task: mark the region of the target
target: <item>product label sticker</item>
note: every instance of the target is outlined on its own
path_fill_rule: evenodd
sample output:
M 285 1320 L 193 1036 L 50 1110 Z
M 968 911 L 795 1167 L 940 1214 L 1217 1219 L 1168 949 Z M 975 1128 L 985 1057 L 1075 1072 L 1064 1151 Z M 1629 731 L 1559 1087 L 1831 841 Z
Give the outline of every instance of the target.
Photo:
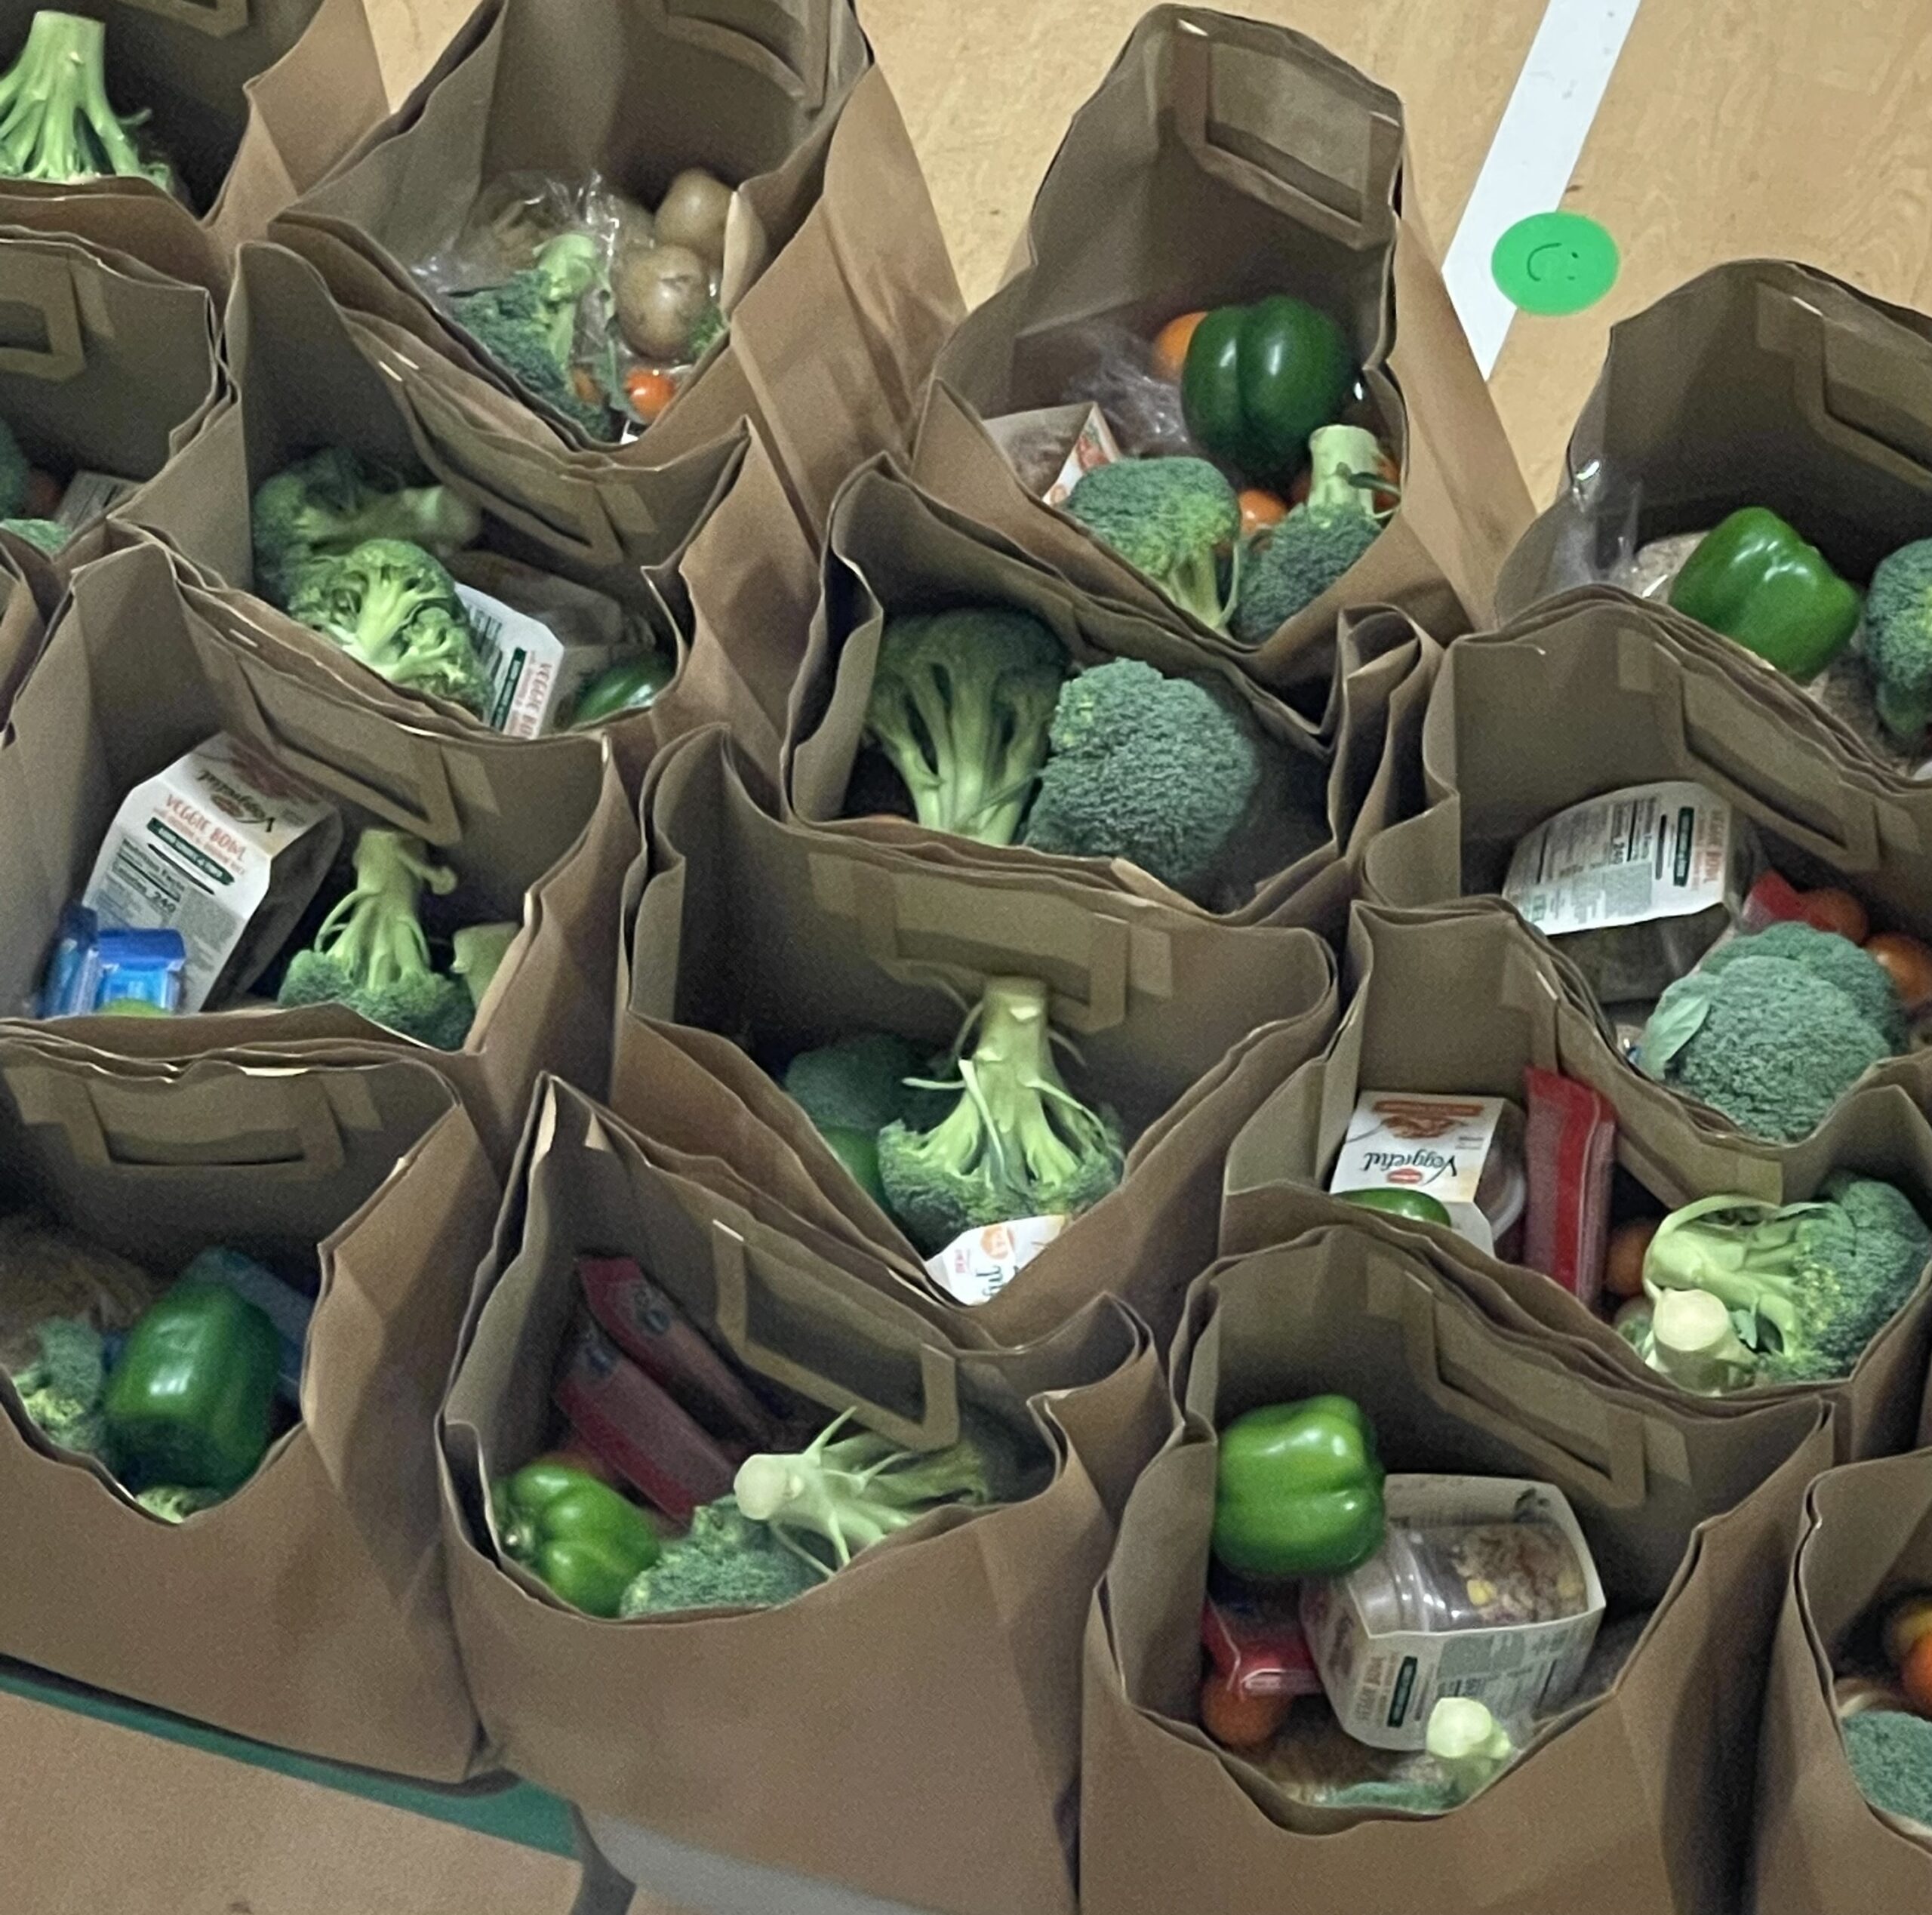
M 1070 1219 L 1062 1214 L 1022 1219 L 965 1233 L 957 1239 L 942 1252 L 926 1260 L 925 1267 L 934 1282 L 957 1301 L 969 1307 L 985 1304 L 999 1294 L 1036 1256 L 1063 1233 Z

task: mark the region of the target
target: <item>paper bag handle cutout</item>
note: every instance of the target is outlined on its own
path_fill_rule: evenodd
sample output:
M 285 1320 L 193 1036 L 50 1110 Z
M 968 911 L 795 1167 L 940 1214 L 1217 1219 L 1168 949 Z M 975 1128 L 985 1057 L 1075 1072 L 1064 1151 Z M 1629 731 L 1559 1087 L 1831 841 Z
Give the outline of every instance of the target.
M 346 1156 L 343 1136 L 326 1091 L 312 1079 L 292 1074 L 263 1076 L 238 1071 L 188 1082 L 163 1078 L 129 1081 L 81 1075 L 38 1064 L 22 1064 L 7 1070 L 6 1084 L 26 1123 L 60 1128 L 75 1162 L 92 1168 L 235 1170 L 258 1178 L 265 1170 L 299 1168 L 307 1175 L 325 1177 L 340 1171 Z
M 810 109 L 817 109 L 826 100 L 831 70 L 830 5 L 845 0 L 663 0 L 666 23 L 692 43 L 713 47 L 738 64 L 763 71 Z
M 226 38 L 248 26 L 250 15 L 249 0 L 122 0 L 123 4 L 163 17 L 215 38 Z
M 22 248 L 8 260 L 3 292 L 0 291 L 0 338 L 14 330 L 6 323 L 11 309 L 23 309 L 35 316 L 45 334 L 45 345 L 0 345 L 0 373 L 57 384 L 72 379 L 85 370 L 87 362 L 72 260 Z
M 732 1351 L 751 1369 L 832 1410 L 855 1409 L 863 1424 L 908 1449 L 931 1452 L 958 1441 L 960 1428 L 956 1358 L 934 1343 L 931 1329 L 908 1310 L 826 1262 L 806 1270 L 785 1262 L 714 1219 L 712 1236 L 718 1329 Z M 784 1353 L 760 1332 L 760 1322 L 783 1319 L 787 1349 L 810 1353 L 810 1362 Z

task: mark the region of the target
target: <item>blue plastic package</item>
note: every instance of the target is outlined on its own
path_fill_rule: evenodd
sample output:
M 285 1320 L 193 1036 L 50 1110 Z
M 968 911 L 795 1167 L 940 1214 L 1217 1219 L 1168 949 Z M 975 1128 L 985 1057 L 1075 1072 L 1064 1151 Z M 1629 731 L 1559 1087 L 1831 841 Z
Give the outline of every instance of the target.
M 82 1015 L 106 1011 L 173 1013 L 182 1001 L 187 953 L 180 932 L 171 928 L 135 930 L 102 928 L 93 910 L 71 904 L 63 913 L 38 1003 L 37 1014 L 44 1018 Z

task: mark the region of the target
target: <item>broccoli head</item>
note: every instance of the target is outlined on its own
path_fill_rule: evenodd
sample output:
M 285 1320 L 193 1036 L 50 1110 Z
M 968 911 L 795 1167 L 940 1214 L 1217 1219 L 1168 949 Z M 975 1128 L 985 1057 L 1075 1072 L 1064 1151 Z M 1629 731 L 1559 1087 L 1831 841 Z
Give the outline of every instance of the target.
M 1690 1387 L 1741 1387 L 1753 1383 L 1820 1382 L 1848 1377 L 1872 1340 L 1910 1299 L 1932 1257 L 1932 1233 L 1903 1192 L 1881 1181 L 1839 1172 L 1828 1181 L 1818 1200 L 1779 1206 L 1734 1195 L 1718 1195 L 1684 1206 L 1666 1218 L 1646 1253 L 1643 1281 L 1655 1307 L 1653 1366 L 1668 1375 L 1678 1372 L 1678 1350 L 1716 1354 L 1726 1368 L 1723 1374 L 1687 1366 L 1683 1378 Z M 1672 1319 L 1678 1312 L 1694 1324 L 1707 1316 L 1704 1336 L 1676 1335 Z
M 1062 688 L 1051 731 L 1051 750 L 1025 829 L 1024 842 L 1044 852 L 1128 860 L 1173 888 L 1184 891 L 1210 870 L 1247 811 L 1260 779 L 1258 738 L 1230 699 L 1189 678 L 1169 678 L 1140 660 L 1120 659 L 1081 673 Z
M 856 1033 L 795 1055 L 783 1074 L 783 1086 L 819 1129 L 851 1129 L 875 1134 L 894 1119 L 906 1116 L 916 1094 L 908 1091 L 907 1079 L 924 1076 L 927 1064 L 916 1046 L 902 1037 L 881 1033 Z
M 656 1562 L 633 1580 L 621 1599 L 619 1615 L 626 1617 L 723 1608 L 769 1608 L 786 1602 L 819 1585 L 825 1572 L 779 1541 L 768 1526 L 743 1515 L 734 1498 L 728 1496 L 697 1510 L 686 1536 L 666 1541 Z
M 340 558 L 313 559 L 297 574 L 286 606 L 291 616 L 308 625 L 398 688 L 445 699 L 478 715 L 486 708 L 488 691 L 468 616 L 451 575 L 432 555 L 420 546 L 396 539 L 367 540 Z
M 882 630 L 866 716 L 866 732 L 897 769 L 912 800 L 918 823 L 929 829 L 997 845 L 1012 843 L 1047 750 L 1048 734 L 1067 660 L 1063 647 L 1047 627 L 1027 614 L 992 607 L 977 606 L 893 617 Z
M 1090 1109 L 1067 1088 L 1055 1066 L 1046 986 L 1034 980 L 1006 977 L 990 980 L 959 1041 L 971 1050 L 959 1059 L 953 1107 L 931 1128 L 919 1131 L 897 1120 L 881 1131 L 877 1141 L 880 1177 L 891 1210 L 921 1252 L 935 1255 L 965 1232 L 1030 1216 L 1080 1213 L 1101 1199 L 1119 1183 L 1124 1162 L 1118 1122 L 1109 1113 Z
M 1862 650 L 1871 678 L 1876 711 L 1887 733 L 1903 748 L 1921 746 L 1932 720 L 1932 539 L 1916 540 L 1887 556 L 1874 571 L 1864 609 Z
M 1201 458 L 1183 455 L 1120 460 L 1087 471 L 1072 488 L 1064 509 L 1111 550 L 1155 583 L 1177 606 L 1217 630 L 1226 624 L 1228 605 L 1220 580 L 1220 561 L 1234 552 L 1240 526 L 1240 510 L 1235 491 L 1217 468 Z
M 13 1377 L 27 1415 L 51 1443 L 98 1458 L 104 1454 L 106 1433 L 103 1414 L 106 1374 L 103 1336 L 98 1328 L 86 1317 L 57 1316 L 42 1320 L 34 1327 L 40 1353 L 37 1361 Z
M 1833 1104 L 1868 1070 L 1903 1048 L 1903 1016 L 1888 977 L 1875 959 L 1845 939 L 1801 923 L 1788 922 L 1730 941 L 1707 956 L 1698 970 L 1669 985 L 1656 1005 L 1641 1039 L 1638 1061 L 1647 1074 L 1713 1108 L 1749 1135 L 1792 1142 L 1815 1129 Z
M 340 1002 L 373 1022 L 441 1050 L 460 1050 L 473 1019 L 475 1006 L 463 980 L 434 971 L 418 913 L 422 890 L 445 896 L 455 887 L 454 873 L 432 862 L 422 840 L 392 830 L 374 828 L 362 831 L 354 853 L 355 885 L 327 914 L 310 948 L 297 953 L 287 968 L 278 999 L 286 1007 Z
M 0 526 L 50 556 L 57 554 L 74 536 L 72 529 L 58 521 L 20 518 L 0 519 Z
M 503 285 L 453 296 L 450 303 L 458 319 L 515 383 L 577 423 L 589 436 L 608 439 L 613 433 L 613 416 L 608 406 L 584 399 L 573 379 L 580 303 L 603 278 L 604 269 L 596 242 L 587 234 L 574 232 L 559 235 L 540 249 L 534 263 Z
M 13 66 L 0 77 L 0 176 L 58 184 L 108 177 L 142 178 L 171 190 L 172 175 L 165 163 L 143 159 L 131 134 L 148 117 L 145 112 L 125 116 L 115 114 L 106 97 L 104 64 L 105 32 L 100 22 L 60 12 L 43 11 L 35 14 L 24 48 Z
M 1380 471 L 1381 449 L 1373 434 L 1359 427 L 1330 425 L 1311 436 L 1312 473 L 1309 498 L 1290 513 L 1243 564 L 1232 630 L 1245 644 L 1259 645 L 1340 579 L 1367 552 L 1382 530 L 1373 504 L 1374 491 L 1388 489 L 1391 482 Z
M 315 452 L 264 482 L 254 494 L 251 510 L 254 561 L 259 589 L 284 608 L 298 577 L 312 559 L 344 554 L 366 540 L 403 540 L 444 558 L 474 543 L 482 531 L 481 514 L 473 502 L 439 485 L 415 488 L 401 487 L 343 448 Z

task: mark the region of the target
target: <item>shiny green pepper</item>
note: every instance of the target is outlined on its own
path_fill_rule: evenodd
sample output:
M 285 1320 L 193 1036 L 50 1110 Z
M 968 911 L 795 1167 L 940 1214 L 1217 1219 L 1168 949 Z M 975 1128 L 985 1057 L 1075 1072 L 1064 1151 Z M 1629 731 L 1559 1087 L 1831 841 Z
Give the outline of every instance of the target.
M 654 649 L 612 665 L 583 687 L 570 721 L 570 729 L 582 729 L 648 708 L 669 683 L 675 673 L 674 663 Z
M 1344 1574 L 1367 1560 L 1380 1547 L 1385 1532 L 1383 1471 L 1372 1428 L 1360 1407 L 1347 1397 L 1329 1395 L 1251 1410 L 1220 1433 L 1212 1550 L 1217 1561 L 1235 1573 L 1268 1579 Z
M 1340 1201 L 1353 1206 L 1413 1221 L 1424 1221 L 1453 1228 L 1453 1220 L 1446 1206 L 1426 1192 L 1392 1187 L 1374 1187 L 1337 1193 Z
M 1358 373 L 1346 337 L 1334 319 L 1302 300 L 1275 294 L 1248 306 L 1216 309 L 1200 321 L 1190 340 L 1183 370 L 1182 396 L 1185 419 L 1192 438 L 1209 454 L 1234 465 L 1251 484 L 1283 486 L 1307 463 L 1309 435 L 1337 420 L 1353 389 Z
M 636 1575 L 656 1562 L 661 1547 L 658 1532 L 643 1510 L 608 1484 L 567 1461 L 543 1459 L 527 1465 L 493 1492 L 493 1510 L 504 1549 L 567 1603 L 595 1617 L 615 1618 L 624 1590 Z
M 1795 679 L 1807 680 L 1824 670 L 1849 642 L 1862 612 L 1862 595 L 1786 522 L 1767 509 L 1753 506 L 1732 513 L 1700 541 L 1670 587 L 1671 606 L 1730 638 Z
M 137 1492 L 160 1484 L 231 1493 L 255 1471 L 269 1445 L 281 1351 L 278 1335 L 266 1313 L 226 1285 L 192 1280 L 177 1282 L 137 1321 L 109 1378 L 103 1405 L 108 1446 L 115 1472 Z

